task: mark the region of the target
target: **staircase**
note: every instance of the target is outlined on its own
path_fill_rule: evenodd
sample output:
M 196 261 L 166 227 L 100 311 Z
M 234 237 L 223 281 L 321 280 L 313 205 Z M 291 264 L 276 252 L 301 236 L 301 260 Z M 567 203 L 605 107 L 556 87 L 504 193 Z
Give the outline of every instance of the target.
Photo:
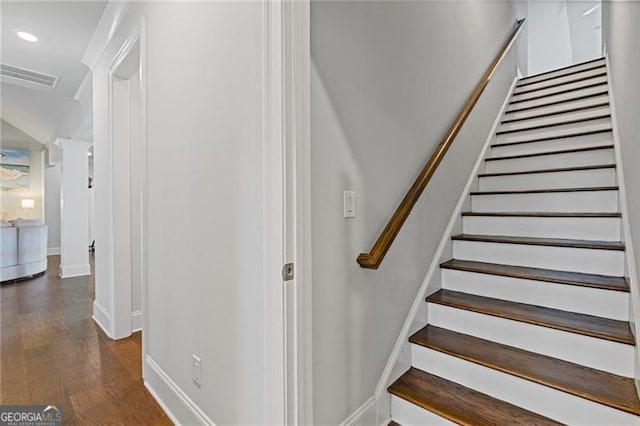
M 478 175 L 478 190 L 470 193 L 471 211 L 462 213 L 463 234 L 453 236 L 453 259 L 441 264 L 442 289 L 427 297 L 428 325 L 410 337 L 412 367 L 389 387 L 393 422 L 401 425 L 454 423 L 471 425 L 552 424 L 640 424 L 640 404 L 634 382 L 635 339 L 630 326 L 629 287 L 625 275 L 625 247 L 621 240 L 621 221 L 605 61 L 600 59 L 519 80 L 486 159 L 484 172 Z

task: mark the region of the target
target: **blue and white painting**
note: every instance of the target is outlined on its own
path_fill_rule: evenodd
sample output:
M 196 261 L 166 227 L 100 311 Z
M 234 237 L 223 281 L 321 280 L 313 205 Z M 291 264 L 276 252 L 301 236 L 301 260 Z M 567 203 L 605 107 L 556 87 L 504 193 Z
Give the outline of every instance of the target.
M 7 148 L 1 147 L 0 150 L 0 190 L 7 191 L 24 188 L 28 188 L 30 183 L 30 149 Z

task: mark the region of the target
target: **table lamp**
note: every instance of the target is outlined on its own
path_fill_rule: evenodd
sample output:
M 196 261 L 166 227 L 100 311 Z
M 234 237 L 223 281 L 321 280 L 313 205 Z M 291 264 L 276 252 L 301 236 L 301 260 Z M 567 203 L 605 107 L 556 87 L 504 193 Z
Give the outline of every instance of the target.
M 22 199 L 21 200 L 21 207 L 25 210 L 27 218 L 28 220 L 29 216 L 29 210 L 34 208 L 35 206 L 35 199 L 24 198 Z

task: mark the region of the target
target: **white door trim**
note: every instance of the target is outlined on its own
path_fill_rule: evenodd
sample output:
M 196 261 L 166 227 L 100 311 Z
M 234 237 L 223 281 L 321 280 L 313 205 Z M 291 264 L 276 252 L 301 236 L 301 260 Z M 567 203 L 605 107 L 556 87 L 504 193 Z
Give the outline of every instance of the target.
M 286 416 L 285 354 L 284 289 L 281 269 L 285 262 L 284 249 L 284 180 L 283 89 L 282 67 L 284 56 L 282 45 L 282 2 L 278 0 L 273 1 L 263 0 L 263 39 L 264 43 L 263 58 L 263 187 L 263 225 L 264 233 L 263 254 L 264 308 L 265 382 L 265 424 L 285 424 Z
M 142 341 L 143 359 L 146 355 L 147 306 L 146 259 L 146 232 L 145 227 L 147 170 L 146 165 L 146 111 L 145 22 L 144 18 L 140 18 L 139 22 L 134 26 L 129 35 L 107 68 L 108 94 L 107 141 L 109 181 L 107 191 L 108 202 L 110 206 L 114 207 L 113 190 L 114 165 L 113 150 L 113 82 L 116 71 L 138 43 L 139 47 L 139 68 L 140 96 L 141 156 L 143 161 L 139 166 L 142 175 L 140 189 L 137 197 L 140 201 L 140 209 L 142 229 L 140 234 L 142 286 L 142 321 L 143 337 Z M 110 336 L 116 339 L 129 336 L 132 332 L 131 291 L 131 281 L 121 283 L 117 283 L 115 279 L 115 258 L 117 254 L 114 248 L 114 236 L 115 230 L 114 213 L 111 209 L 108 213 L 108 233 L 109 265 L 110 274 L 108 282 L 111 300 Z M 118 303 L 124 293 L 128 295 L 129 303 L 122 305 Z
M 263 184 L 264 204 L 263 215 L 265 234 L 263 267 L 265 280 L 264 327 L 266 353 L 265 368 L 266 375 L 265 386 L 266 403 L 265 423 L 270 424 L 291 424 L 312 423 L 311 374 L 311 331 L 310 206 L 310 41 L 309 0 L 264 0 L 264 55 L 263 59 L 264 113 L 264 169 Z M 285 283 L 282 276 L 282 266 L 290 261 L 295 264 L 295 278 Z

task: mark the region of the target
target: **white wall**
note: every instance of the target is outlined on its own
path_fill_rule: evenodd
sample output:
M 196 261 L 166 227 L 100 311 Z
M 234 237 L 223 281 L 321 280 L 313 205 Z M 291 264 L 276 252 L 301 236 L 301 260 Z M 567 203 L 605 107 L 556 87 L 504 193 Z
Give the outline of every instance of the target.
M 602 56 L 601 44 L 602 42 L 602 9 L 600 0 L 590 0 L 586 1 L 567 1 L 567 11 L 569 22 L 569 27 L 572 43 L 572 47 L 573 63 L 578 63 Z
M 375 239 L 514 25 L 510 2 L 317 2 L 312 3 L 311 15 L 312 35 L 312 145 L 313 343 L 313 410 L 315 424 L 338 424 L 371 397 L 470 172 L 515 75 L 516 55 L 511 55 L 495 77 L 431 181 L 378 271 L 361 269 L 355 261 L 359 253 L 369 250 Z M 342 191 L 356 190 L 357 219 L 342 218 Z
M 547 1 L 533 0 L 514 0 L 515 8 L 519 17 L 527 17 L 527 23 L 524 36 L 521 43 L 526 39 L 526 61 L 519 59 L 519 67 L 526 76 L 586 61 L 601 56 L 601 34 L 600 23 L 601 9 L 597 8 L 585 16 L 585 12 L 600 4 L 600 0 L 577 1 L 573 0 L 551 0 Z
M 629 229 L 634 252 L 629 262 L 635 264 L 636 273 L 640 265 L 640 171 L 638 167 L 640 161 L 640 82 L 637 78 L 640 74 L 640 50 L 638 44 L 640 37 L 640 2 L 603 1 L 603 39 L 609 60 L 611 85 L 610 89 L 613 93 L 613 103 L 617 125 L 627 202 Z M 634 303 L 636 331 L 638 327 L 638 304 Z M 637 277 L 632 276 L 632 292 L 637 289 L 633 282 Z M 636 379 L 640 378 L 639 368 L 636 368 Z M 635 293 L 634 302 L 638 302 L 638 294 Z
M 528 28 L 529 26 L 526 21 L 515 44 L 515 47 L 517 55 L 517 63 L 519 70 L 522 75 L 526 75 L 528 68 Z M 527 0 L 512 0 L 512 11 L 514 20 L 518 20 L 527 17 Z
M 142 333 L 147 342 L 148 358 L 145 364 L 145 377 L 182 423 L 195 423 L 195 418 L 176 408 L 178 392 L 217 424 L 264 424 L 265 402 L 265 345 L 263 329 L 262 222 L 262 48 L 263 4 L 258 2 L 134 2 L 94 72 L 94 162 L 96 183 L 96 301 L 108 309 L 111 305 L 108 283 L 112 280 L 109 253 L 113 247 L 103 225 L 111 216 L 108 153 L 110 148 L 106 129 L 107 67 L 141 16 L 146 19 L 147 125 L 147 206 L 145 218 L 148 271 L 148 328 Z M 197 354 L 202 360 L 202 386 L 198 387 L 191 380 L 191 354 Z M 165 376 L 150 370 L 151 360 Z
M 45 169 L 45 222 L 48 228 L 48 254 L 60 254 L 60 249 L 61 245 L 60 238 L 60 226 L 61 222 L 60 209 L 60 188 L 61 168 L 60 163 Z
M 8 148 L 21 148 L 30 150 L 30 180 L 29 188 L 10 190 L 12 191 L 0 191 L 0 216 L 6 215 L 7 220 L 26 217 L 25 211 L 21 206 L 21 198 L 31 198 L 35 200 L 35 208 L 29 211 L 30 218 L 39 219 L 44 219 L 44 146 L 17 128 L 13 126 L 4 120 L 0 120 L 0 136 L 1 134 L 0 146 Z
M 568 18 L 566 0 L 558 1 L 527 1 L 528 69 L 528 74 L 534 74 L 569 65 L 573 62 L 572 44 Z

